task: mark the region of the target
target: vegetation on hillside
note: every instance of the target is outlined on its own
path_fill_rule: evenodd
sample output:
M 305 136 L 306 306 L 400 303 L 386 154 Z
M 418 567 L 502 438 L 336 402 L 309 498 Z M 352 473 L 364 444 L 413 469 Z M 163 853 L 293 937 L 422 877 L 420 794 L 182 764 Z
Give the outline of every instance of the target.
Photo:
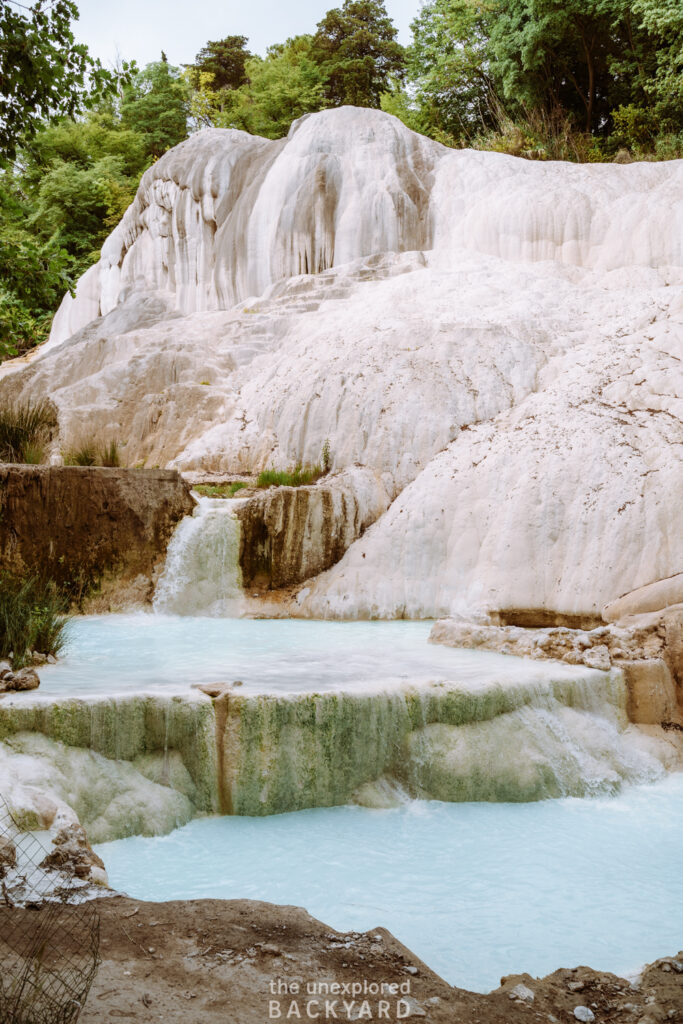
M 49 402 L 43 401 L 36 403 L 18 403 L 0 408 L 0 462 L 9 463 L 38 464 L 43 461 L 46 447 L 57 424 L 55 409 Z
M 246 36 L 230 35 L 206 43 L 190 67 L 173 68 L 164 57 L 141 70 L 125 63 L 119 73 L 107 72 L 75 40 L 72 24 L 78 13 L 72 0 L 23 7 L 0 0 L 0 358 L 16 354 L 44 340 L 61 296 L 98 257 L 100 247 L 133 198 L 143 171 L 190 132 L 208 126 L 241 129 L 273 139 L 285 136 L 293 120 L 307 113 L 348 103 L 386 110 L 414 129 L 448 145 L 491 149 L 532 159 L 602 160 L 661 159 L 683 156 L 683 4 L 678 0 L 426 0 L 412 24 L 412 43 L 403 48 L 382 0 L 344 0 L 307 33 L 272 45 L 263 57 L 251 53 Z
M 13 668 L 19 669 L 29 663 L 33 652 L 56 656 L 65 645 L 65 630 L 68 620 L 66 612 L 68 602 L 54 582 L 41 580 L 37 576 L 19 577 L 5 572 L 0 577 L 0 659 L 10 659 Z

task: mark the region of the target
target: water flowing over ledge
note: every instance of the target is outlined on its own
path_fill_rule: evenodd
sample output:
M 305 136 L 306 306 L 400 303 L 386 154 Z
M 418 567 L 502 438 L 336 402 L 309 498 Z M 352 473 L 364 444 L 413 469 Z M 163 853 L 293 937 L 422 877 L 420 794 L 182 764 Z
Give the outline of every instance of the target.
M 407 794 L 456 801 L 517 801 L 616 793 L 624 782 L 651 781 L 661 776 L 674 753 L 664 739 L 645 735 L 628 724 L 623 673 L 426 646 L 423 642 L 430 624 L 356 624 L 231 620 L 234 637 L 242 631 L 251 639 L 224 665 L 224 681 L 207 685 L 205 693 L 190 688 L 191 670 L 183 661 L 183 636 L 194 638 L 199 678 L 207 682 L 217 658 L 201 661 L 227 628 L 226 647 L 230 648 L 229 620 L 141 617 L 84 620 L 78 627 L 98 638 L 84 652 L 78 673 L 65 664 L 46 671 L 43 693 L 5 698 L 0 704 L 0 781 L 20 810 L 39 825 L 70 808 L 86 826 L 93 841 L 168 831 L 200 812 L 257 815 L 354 802 L 383 807 Z M 136 631 L 161 652 L 158 670 L 142 668 L 144 683 L 129 675 Z M 108 632 L 110 650 L 121 649 L 98 694 L 87 691 Z M 341 652 L 355 647 L 345 674 L 338 669 Z M 308 670 L 313 666 L 319 689 L 311 693 Z M 391 648 L 393 635 L 394 661 L 383 652 Z
M 201 498 L 192 516 L 186 516 L 177 527 L 168 548 L 165 566 L 156 588 L 154 599 L 155 612 L 191 615 L 229 616 L 238 613 L 240 604 L 242 577 L 239 563 L 240 545 L 240 522 L 235 516 L 235 503 L 226 500 Z

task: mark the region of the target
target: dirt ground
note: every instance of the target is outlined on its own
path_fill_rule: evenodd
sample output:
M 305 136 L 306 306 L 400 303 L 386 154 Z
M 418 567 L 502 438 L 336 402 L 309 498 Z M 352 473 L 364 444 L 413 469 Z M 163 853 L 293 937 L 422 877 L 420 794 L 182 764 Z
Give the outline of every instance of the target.
M 81 1024 L 127 1021 L 143 1024 L 269 1024 L 270 1020 L 290 1021 L 421 1020 L 435 1024 L 504 1024 L 590 1020 L 585 1011 L 574 1012 L 577 1007 L 587 1008 L 598 1022 L 683 1023 L 683 952 L 649 966 L 636 984 L 583 967 L 559 971 L 539 981 L 526 975 L 503 978 L 501 988 L 485 996 L 452 988 L 381 927 L 365 933 L 339 933 L 310 917 L 304 910 L 252 901 L 203 900 L 154 904 L 118 897 L 99 900 L 101 915 L 101 966 L 80 1019 Z M 43 909 L 12 912 L 39 916 Z

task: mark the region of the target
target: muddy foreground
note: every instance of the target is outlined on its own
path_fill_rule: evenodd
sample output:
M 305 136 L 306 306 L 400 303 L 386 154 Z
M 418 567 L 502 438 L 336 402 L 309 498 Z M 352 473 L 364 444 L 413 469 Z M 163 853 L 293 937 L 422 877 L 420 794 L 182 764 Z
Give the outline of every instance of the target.
M 497 990 L 485 996 L 451 987 L 381 927 L 365 933 L 338 933 L 309 916 L 304 910 L 252 901 L 202 900 L 154 904 L 119 896 L 101 900 L 101 965 L 80 1020 L 81 1024 L 101 1024 L 113 1021 L 179 1024 L 264 1024 L 273 1020 L 290 1021 L 417 1020 L 439 1024 L 507 1024 L 536 1021 L 571 1022 L 590 1019 L 589 1010 L 596 1022 L 656 1024 L 661 1021 L 683 1022 L 683 952 L 649 965 L 636 983 L 583 967 L 559 970 L 540 981 L 527 975 L 508 976 Z M 41 909 L 17 913 L 41 915 Z

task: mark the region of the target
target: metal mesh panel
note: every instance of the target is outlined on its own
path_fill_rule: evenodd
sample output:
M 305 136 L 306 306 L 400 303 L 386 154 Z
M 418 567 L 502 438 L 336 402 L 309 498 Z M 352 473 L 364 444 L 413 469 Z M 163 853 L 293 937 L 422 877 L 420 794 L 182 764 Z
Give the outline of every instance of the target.
M 47 851 L 37 838 L 19 825 L 0 796 L 0 1021 L 4 1024 L 72 1024 L 77 1020 L 88 994 L 99 964 L 99 912 L 96 900 L 87 900 L 90 889 L 67 868 L 52 869 L 41 866 Z

